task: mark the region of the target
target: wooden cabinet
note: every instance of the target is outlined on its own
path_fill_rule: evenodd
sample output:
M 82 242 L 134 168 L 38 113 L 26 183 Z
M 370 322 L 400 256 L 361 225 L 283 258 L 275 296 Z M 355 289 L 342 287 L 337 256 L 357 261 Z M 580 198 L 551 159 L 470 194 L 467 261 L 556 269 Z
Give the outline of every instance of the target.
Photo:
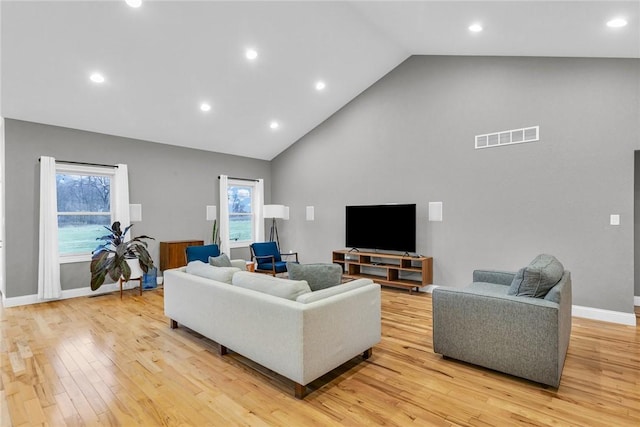
M 412 257 L 399 255 L 364 252 L 351 252 L 347 250 L 338 250 L 332 252 L 332 262 L 342 266 L 344 278 L 368 278 L 382 285 L 397 287 L 408 289 L 410 293 L 415 289 L 431 284 L 433 280 L 433 257 Z
M 180 241 L 166 241 L 160 242 L 160 270 L 163 271 L 169 269 L 181 267 L 186 265 L 185 247 L 190 246 L 196 246 L 205 244 L 203 240 L 182 240 Z

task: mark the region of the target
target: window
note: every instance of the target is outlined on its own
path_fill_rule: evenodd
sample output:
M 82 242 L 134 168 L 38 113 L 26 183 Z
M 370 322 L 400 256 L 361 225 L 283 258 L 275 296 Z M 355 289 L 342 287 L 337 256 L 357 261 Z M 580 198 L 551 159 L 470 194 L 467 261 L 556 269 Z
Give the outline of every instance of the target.
M 114 168 L 91 167 L 63 164 L 57 164 L 56 171 L 58 234 L 58 243 L 60 262 L 64 263 L 90 260 L 91 253 L 98 245 L 97 238 L 107 233 L 104 227 L 112 225 L 113 212 L 112 187 L 114 180 Z
M 245 247 L 254 241 L 255 219 L 255 182 L 229 180 L 227 188 L 229 212 L 229 238 L 231 247 Z

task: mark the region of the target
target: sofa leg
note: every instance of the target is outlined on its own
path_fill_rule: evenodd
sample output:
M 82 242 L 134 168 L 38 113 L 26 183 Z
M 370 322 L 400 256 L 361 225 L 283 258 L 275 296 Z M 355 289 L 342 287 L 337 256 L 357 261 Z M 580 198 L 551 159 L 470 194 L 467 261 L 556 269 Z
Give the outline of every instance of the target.
M 365 359 L 365 360 L 370 358 L 372 354 L 372 348 L 368 348 L 370 349 L 365 350 L 362 354 L 363 359 Z
M 295 383 L 295 397 L 298 399 L 304 399 L 306 392 L 306 386 L 298 383 Z
M 220 345 L 220 351 L 219 349 L 220 356 L 224 356 L 228 354 L 228 348 L 222 345 Z
M 170 325 L 171 329 L 177 329 L 178 327 L 178 322 L 172 319 L 170 319 Z

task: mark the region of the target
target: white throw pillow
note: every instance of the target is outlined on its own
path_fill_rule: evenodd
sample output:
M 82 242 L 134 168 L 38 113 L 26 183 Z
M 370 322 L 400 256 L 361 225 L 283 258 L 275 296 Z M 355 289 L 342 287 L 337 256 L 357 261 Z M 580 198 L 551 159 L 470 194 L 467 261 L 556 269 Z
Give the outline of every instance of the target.
M 233 275 L 232 284 L 236 286 L 252 290 L 295 301 L 297 297 L 303 294 L 312 292 L 306 280 L 296 281 L 286 279 L 278 278 L 264 274 L 247 272 L 239 272 Z
M 186 268 L 186 272 L 190 274 L 224 283 L 231 284 L 233 275 L 237 272 L 242 271 L 238 268 L 234 267 L 215 267 L 201 261 L 198 260 L 189 262 Z

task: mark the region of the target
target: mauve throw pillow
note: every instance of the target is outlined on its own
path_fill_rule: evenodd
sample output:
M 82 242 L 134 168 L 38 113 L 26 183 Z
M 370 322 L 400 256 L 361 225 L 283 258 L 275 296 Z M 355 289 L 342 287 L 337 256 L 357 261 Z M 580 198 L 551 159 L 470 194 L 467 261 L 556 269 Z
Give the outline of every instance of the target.
M 542 298 L 559 282 L 563 275 L 564 271 L 564 267 L 554 256 L 546 254 L 541 254 L 536 257 L 528 266 L 520 269 L 516 274 L 512 282 L 508 291 L 508 295 L 525 296 L 529 297 Z

